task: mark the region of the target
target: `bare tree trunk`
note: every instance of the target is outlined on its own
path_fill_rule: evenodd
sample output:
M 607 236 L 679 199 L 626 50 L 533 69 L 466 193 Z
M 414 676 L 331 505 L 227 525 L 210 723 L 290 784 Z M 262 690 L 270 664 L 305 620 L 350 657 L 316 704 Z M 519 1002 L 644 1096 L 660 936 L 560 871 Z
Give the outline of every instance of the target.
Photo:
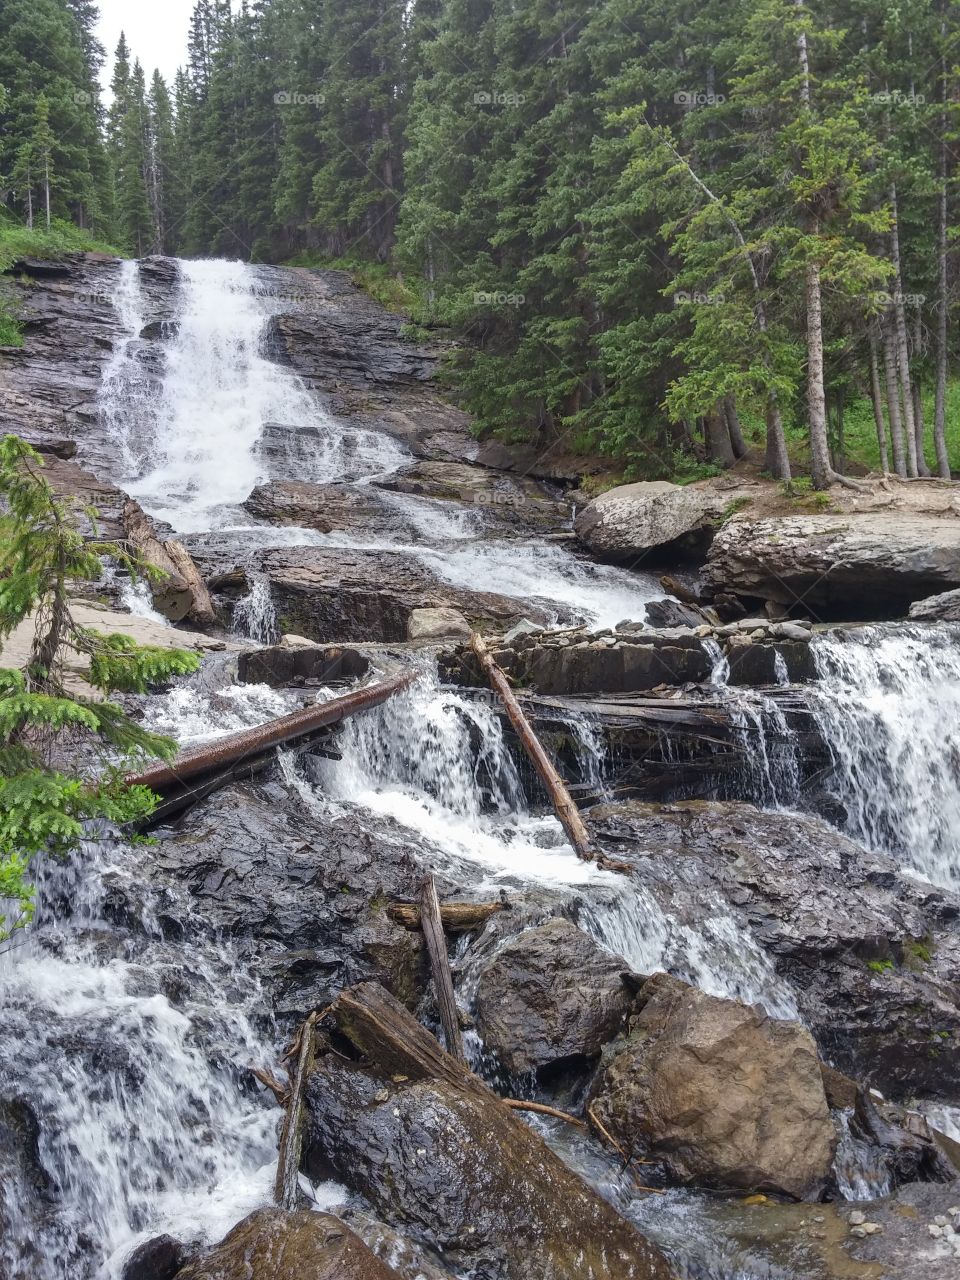
M 771 390 L 768 394 L 766 408 L 766 435 L 765 468 L 772 477 L 789 482 L 791 478 L 791 468 L 779 401 L 775 391 Z
M 708 457 L 725 469 L 730 468 L 736 460 L 730 437 L 726 418 L 720 407 L 715 406 L 704 418 Z
M 884 318 L 883 333 L 884 369 L 894 467 L 896 474 L 904 478 L 907 474 L 903 429 L 900 407 L 900 398 L 897 365 L 896 340 L 892 318 L 888 311 Z
M 461 1063 L 466 1063 L 456 1001 L 440 907 L 434 877 L 429 874 L 423 882 L 420 909 L 421 926 L 429 957 L 446 1049 L 448 1053 Z
M 743 458 L 748 452 L 748 447 L 744 438 L 734 396 L 726 395 L 722 402 L 731 444 L 736 458 Z
M 894 269 L 894 295 L 891 307 L 895 328 L 897 364 L 902 394 L 903 426 L 906 440 L 907 474 L 912 478 L 918 475 L 917 439 L 910 371 L 898 225 L 898 202 L 896 185 L 891 183 L 890 194 L 893 223 L 890 235 L 891 256 Z
M 811 456 L 811 472 L 813 487 L 819 490 L 829 487 L 832 477 L 829 449 L 824 381 L 821 286 L 819 263 L 812 261 L 807 264 L 805 280 L 805 301 L 806 307 L 808 414 Z
M 925 457 L 925 428 L 922 392 L 919 377 L 915 377 L 912 384 L 913 406 L 916 435 L 918 475 L 922 477 L 929 477 L 931 473 Z M 915 308 L 914 320 L 913 353 L 915 360 L 923 359 L 923 332 L 921 308 L 918 304 Z
M 870 338 L 870 394 L 876 428 L 879 454 L 882 472 L 887 475 L 889 469 L 889 457 L 880 380 L 877 343 L 876 335 L 871 327 Z
M 46 228 L 48 232 L 51 227 L 51 202 L 50 189 L 49 166 L 49 157 L 45 154 L 44 161 L 44 180 L 45 202 Z
M 946 440 L 946 399 L 948 375 L 948 284 L 947 265 L 948 243 L 948 150 L 946 136 L 948 91 L 946 57 L 941 55 L 941 105 L 939 132 L 939 186 L 937 252 L 937 318 L 936 341 L 936 376 L 934 438 L 938 473 L 941 478 L 950 479 L 951 473 Z M 942 47 L 946 40 L 946 20 L 941 16 L 940 36 Z

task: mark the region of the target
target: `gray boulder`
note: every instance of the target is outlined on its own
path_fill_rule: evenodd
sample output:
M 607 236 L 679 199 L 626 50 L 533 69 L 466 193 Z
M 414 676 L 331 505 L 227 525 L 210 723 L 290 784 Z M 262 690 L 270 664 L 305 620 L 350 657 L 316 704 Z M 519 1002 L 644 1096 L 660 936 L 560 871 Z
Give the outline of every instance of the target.
M 522 933 L 501 949 L 481 971 L 477 993 L 477 1020 L 486 1048 L 494 1052 L 507 1071 L 517 1076 L 558 1066 L 565 1062 L 598 1056 L 604 1044 L 621 1030 L 632 1000 L 620 976 L 629 968 L 625 961 L 601 949 L 588 935 L 564 918 L 557 918 Z
M 709 537 L 715 522 L 722 514 L 725 503 L 718 493 L 693 486 L 682 486 L 663 481 L 652 481 L 620 486 L 602 494 L 581 511 L 575 522 L 576 535 L 595 555 L 614 560 L 634 560 L 648 552 L 680 542 L 695 543 Z
M 407 638 L 411 641 L 435 641 L 446 640 L 469 641 L 471 634 L 471 628 L 466 618 L 457 609 L 446 607 L 416 609 L 411 613 L 407 623 Z
M 629 1150 L 662 1159 L 677 1180 L 704 1186 L 772 1191 L 801 1199 L 817 1194 L 830 1175 L 836 1140 L 813 1038 L 801 1024 L 771 1018 L 759 1007 L 713 997 L 669 975 L 657 974 L 644 985 L 639 997 L 643 1007 L 631 1021 L 628 1037 L 606 1056 L 593 1091 L 597 1111 L 607 1128 Z
M 929 621 L 942 621 L 955 622 L 960 621 L 960 590 L 953 590 L 923 599 L 912 604 L 909 610 L 909 617 L 916 620 Z

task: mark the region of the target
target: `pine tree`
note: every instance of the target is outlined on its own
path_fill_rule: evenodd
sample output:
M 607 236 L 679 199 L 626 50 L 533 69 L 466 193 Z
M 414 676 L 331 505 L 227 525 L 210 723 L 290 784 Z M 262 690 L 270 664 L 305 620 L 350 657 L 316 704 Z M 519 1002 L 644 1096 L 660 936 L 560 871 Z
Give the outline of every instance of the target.
M 117 209 L 118 227 L 122 242 L 138 257 L 154 250 L 154 222 L 148 198 L 148 177 L 150 165 L 150 140 L 144 74 L 139 61 L 135 61 L 130 76 L 126 99 L 119 122 L 119 152 L 116 171 Z
M 172 253 L 174 245 L 173 234 L 181 209 L 180 181 L 176 166 L 173 110 L 167 86 L 159 72 L 154 70 L 147 104 L 149 121 L 148 196 L 152 216 L 154 251 L 161 254 Z

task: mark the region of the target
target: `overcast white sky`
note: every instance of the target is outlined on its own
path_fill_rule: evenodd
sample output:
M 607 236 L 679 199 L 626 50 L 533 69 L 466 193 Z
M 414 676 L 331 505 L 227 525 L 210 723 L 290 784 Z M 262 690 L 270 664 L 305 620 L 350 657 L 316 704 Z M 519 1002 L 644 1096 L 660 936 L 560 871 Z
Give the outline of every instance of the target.
M 102 73 L 103 88 L 108 88 L 113 68 L 113 56 L 121 31 L 125 32 L 132 57 L 138 57 L 144 67 L 148 84 L 155 68 L 159 69 L 171 88 L 176 69 L 185 63 L 189 23 L 195 0 L 98 0 L 100 12 L 98 35 L 109 55 Z

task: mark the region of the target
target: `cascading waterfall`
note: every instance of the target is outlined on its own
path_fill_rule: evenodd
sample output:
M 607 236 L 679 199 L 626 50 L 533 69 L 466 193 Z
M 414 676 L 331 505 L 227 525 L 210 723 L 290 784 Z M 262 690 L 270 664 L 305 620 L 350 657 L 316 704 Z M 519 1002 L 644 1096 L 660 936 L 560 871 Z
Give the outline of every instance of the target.
M 125 474 L 135 474 L 138 465 L 135 441 L 134 425 L 140 415 L 151 412 L 151 379 L 136 355 L 137 341 L 145 320 L 145 302 L 140 287 L 138 262 L 128 259 L 121 262 L 118 282 L 112 300 L 118 321 L 126 336 L 116 344 L 104 372 L 98 397 L 98 408 L 109 436 L 117 446 L 121 471 Z
M 889 854 L 907 870 L 934 883 L 955 889 L 960 881 L 960 628 L 942 624 L 865 628 L 817 637 L 813 647 L 821 682 L 810 688 L 816 716 L 834 762 L 830 786 L 843 815 L 845 830 L 868 847 Z
M 265 645 L 274 644 L 278 638 L 277 616 L 271 595 L 269 581 L 262 576 L 256 574 L 252 579 L 248 594 L 239 601 L 235 607 L 232 620 L 234 633 Z

